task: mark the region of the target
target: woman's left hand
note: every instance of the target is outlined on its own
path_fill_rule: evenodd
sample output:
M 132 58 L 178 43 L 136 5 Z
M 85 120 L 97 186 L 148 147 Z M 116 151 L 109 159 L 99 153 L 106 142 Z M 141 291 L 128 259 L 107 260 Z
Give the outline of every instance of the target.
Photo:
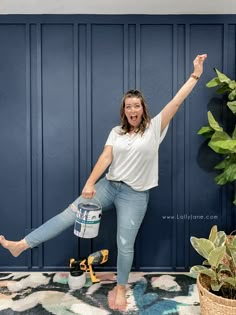
M 207 54 L 203 54 L 201 55 L 196 55 L 198 56 L 194 59 L 193 63 L 194 67 L 194 72 L 193 72 L 196 76 L 200 77 L 203 71 L 203 64 L 206 58 L 207 58 Z

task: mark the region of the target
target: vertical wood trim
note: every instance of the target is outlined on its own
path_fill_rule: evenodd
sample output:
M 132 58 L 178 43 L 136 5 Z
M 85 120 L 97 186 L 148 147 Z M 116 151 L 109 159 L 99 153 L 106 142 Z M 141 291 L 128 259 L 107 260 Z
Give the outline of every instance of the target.
M 87 140 L 86 128 L 86 107 L 87 109 L 86 102 L 86 98 L 87 94 L 86 89 L 87 84 L 85 76 L 86 70 L 86 58 L 87 54 L 86 49 L 86 25 L 80 24 L 78 29 L 79 33 L 78 46 L 79 44 L 78 51 L 78 67 L 79 73 L 78 80 L 79 108 L 79 124 L 78 128 L 79 136 L 79 145 L 78 149 L 79 153 L 79 186 L 80 191 L 82 186 L 86 179 L 86 172 L 81 170 L 87 170 L 86 144 Z
M 136 25 L 134 24 L 129 24 L 128 27 L 128 66 L 127 64 L 128 70 L 128 89 L 133 88 L 135 87 L 136 73 L 135 69 L 136 65 L 136 52 L 135 54 L 136 48 L 134 43 L 136 42 Z
M 87 161 L 86 175 L 88 176 L 91 171 L 92 165 L 93 150 L 92 141 L 92 133 L 93 135 L 92 128 L 92 76 L 92 28 L 91 24 L 87 24 L 86 35 L 86 57 L 87 55 L 86 64 L 86 80 L 87 84 L 86 89 L 86 118 L 87 124 L 86 128 L 87 138 L 87 149 L 86 151 Z
M 136 24 L 136 59 L 135 76 L 135 81 L 136 89 L 141 89 L 141 77 L 140 79 L 141 72 L 141 68 L 140 70 L 141 64 L 141 28 L 140 24 Z
M 123 31 L 123 46 L 124 44 L 123 53 L 123 74 L 124 72 L 123 81 L 123 90 L 124 92 L 128 90 L 129 83 L 128 85 L 129 77 L 129 46 L 128 37 L 129 29 L 128 24 L 124 24 Z
M 86 66 L 85 73 L 81 73 L 80 80 L 80 87 L 82 87 L 83 82 L 82 84 L 81 80 L 85 80 L 86 84 L 83 98 L 79 100 L 84 100 L 84 105 L 80 102 L 81 109 L 80 113 L 81 113 L 80 121 L 84 118 L 84 123 L 82 124 L 83 130 L 80 129 L 80 144 L 82 144 L 82 147 L 80 147 L 80 157 L 83 156 L 84 160 L 83 162 L 84 168 L 80 168 L 80 175 L 83 171 L 84 175 L 83 182 L 84 185 L 91 171 L 93 162 L 92 159 L 93 155 L 92 136 L 93 132 L 92 119 L 92 26 L 89 22 L 86 25 L 84 40 L 84 56 L 81 55 L 84 61 Z M 92 252 L 92 240 L 79 239 L 79 254 L 81 257 L 87 255 Z M 82 44 L 81 39 L 79 44 Z M 80 187 L 80 191 L 81 189 L 84 187 Z M 82 148 L 84 150 L 82 153 Z
M 84 183 L 86 179 L 87 168 L 87 150 L 86 146 L 87 140 L 87 135 L 86 131 L 87 127 L 87 112 L 86 114 L 87 108 L 86 100 L 87 94 L 87 81 L 85 77 L 86 71 L 86 58 L 87 54 L 86 47 L 86 39 L 87 25 L 81 25 L 80 23 L 79 28 L 79 35 L 78 33 L 79 38 L 78 43 L 79 59 L 78 63 L 79 71 L 79 92 L 78 90 L 79 96 L 79 124 L 78 128 L 79 136 L 79 140 L 80 144 L 78 149 L 79 151 L 79 189 L 81 190 Z M 79 243 L 78 252 L 78 256 L 81 257 L 83 256 L 82 243 L 78 238 L 78 245 Z M 85 173 L 81 170 L 86 170 Z
M 133 75 L 135 79 L 135 88 L 140 90 L 140 81 L 141 69 L 140 71 L 141 63 L 141 58 L 140 54 L 141 50 L 141 41 L 140 24 L 136 24 L 135 27 L 135 39 L 136 37 L 135 46 L 135 70 L 134 68 L 135 73 Z M 133 265 L 136 270 L 140 270 L 140 256 L 141 252 L 139 244 L 140 234 L 140 232 L 139 231 L 135 244 L 135 249 Z
M 223 67 L 222 71 L 225 73 L 227 71 L 228 65 L 228 57 L 227 53 L 228 41 L 228 24 L 224 24 L 222 25 L 223 27 L 223 41 L 222 46 L 223 50 L 222 53 L 223 59 L 222 61 Z
M 177 120 L 173 118 L 172 125 L 172 156 L 171 160 L 172 174 L 172 215 L 176 217 L 176 204 L 178 208 L 177 187 Z M 177 91 L 178 73 L 178 56 L 176 52 L 178 51 L 177 32 L 177 26 L 175 23 L 172 27 L 172 67 L 173 71 L 172 76 L 172 96 L 173 98 Z M 178 224 L 178 220 L 172 220 L 172 239 L 174 238 L 175 242 L 171 242 L 172 246 L 171 250 L 172 254 L 171 261 L 172 259 L 172 267 L 176 270 L 177 260 L 177 239 L 176 235 L 177 231 L 176 225 Z
M 78 189 L 79 181 L 79 159 L 78 155 L 79 153 L 79 118 L 79 97 L 78 93 L 79 79 L 79 70 L 78 57 L 79 59 L 78 50 L 78 42 L 79 40 L 78 35 L 79 37 L 78 30 L 78 24 L 74 22 L 73 29 L 73 84 L 74 82 L 73 89 L 73 143 L 73 198 L 77 197 L 79 193 L 79 187 Z
M 31 230 L 32 220 L 32 172 L 31 174 L 32 168 L 32 127 L 31 120 L 32 122 L 31 103 L 31 82 L 30 61 L 31 57 L 30 55 L 31 51 L 30 32 L 30 25 L 26 23 L 25 27 L 26 49 L 26 83 L 26 111 L 27 115 L 26 120 L 26 151 L 27 149 L 26 156 L 27 156 L 26 163 L 27 163 L 26 168 L 26 216 L 25 220 L 26 226 L 26 230 Z M 27 257 L 27 267 L 30 268 L 32 267 L 32 263 L 31 252 Z
M 35 224 L 35 217 L 34 217 L 37 207 L 37 162 L 36 164 L 37 156 L 37 140 L 36 136 L 37 130 L 37 126 L 36 122 L 37 116 L 37 99 L 35 93 L 34 85 L 33 83 L 35 79 L 36 75 L 36 70 L 32 66 L 32 61 L 36 56 L 36 50 L 35 43 L 33 40 L 36 35 L 36 24 L 30 24 L 29 33 L 29 60 L 30 66 L 29 64 L 30 70 L 29 68 L 30 74 L 30 108 L 31 110 L 30 119 L 31 153 L 30 151 L 31 157 L 31 200 L 30 219 L 31 219 L 25 231 L 25 235 L 29 234 L 32 230 Z M 27 262 L 28 268 L 31 268 L 33 264 L 32 258 L 34 253 L 30 250 L 26 252 L 27 254 Z
M 37 131 L 37 161 L 36 165 L 37 167 L 36 171 L 37 185 L 37 206 L 36 211 L 38 219 L 38 223 L 40 226 L 43 222 L 43 110 L 42 87 L 42 24 L 38 24 L 36 29 L 37 35 L 37 127 L 36 125 Z M 43 248 L 43 244 L 39 246 L 38 259 L 38 267 L 41 268 L 43 267 L 43 252 L 44 254 Z
M 189 151 L 190 145 L 190 141 L 189 137 L 190 131 L 189 119 L 190 115 L 189 102 L 189 98 L 187 98 L 184 103 L 184 110 L 185 115 L 184 120 L 184 127 L 185 125 L 184 132 L 185 136 L 184 147 L 185 172 L 184 181 L 184 213 L 189 215 L 190 203 L 190 149 Z M 189 66 L 190 54 L 190 38 L 191 34 L 190 25 L 186 23 L 185 28 L 185 57 L 184 55 L 185 61 L 185 81 L 188 77 L 190 72 Z M 188 220 L 185 220 L 185 238 L 184 242 L 185 254 L 185 269 L 187 269 L 189 265 L 190 258 L 189 241 L 189 235 L 190 231 L 189 224 Z

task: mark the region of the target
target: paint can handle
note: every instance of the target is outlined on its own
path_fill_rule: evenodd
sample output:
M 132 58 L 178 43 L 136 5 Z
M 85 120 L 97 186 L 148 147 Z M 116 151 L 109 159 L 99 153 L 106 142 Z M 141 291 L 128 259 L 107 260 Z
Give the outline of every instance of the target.
M 101 203 L 98 198 L 94 196 L 94 197 L 90 199 L 85 199 L 89 201 L 87 203 L 88 205 L 91 201 L 91 200 L 95 201 L 96 206 L 98 203 L 98 205 L 102 211 L 102 207 Z M 78 209 L 81 204 L 86 204 L 84 203 L 80 203 L 77 205 Z

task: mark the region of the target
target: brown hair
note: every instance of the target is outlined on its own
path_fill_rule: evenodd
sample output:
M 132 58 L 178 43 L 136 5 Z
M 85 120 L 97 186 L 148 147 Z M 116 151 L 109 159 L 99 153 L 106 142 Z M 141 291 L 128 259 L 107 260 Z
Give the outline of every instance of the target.
M 143 110 L 143 114 L 140 126 L 139 127 L 137 131 L 136 129 L 137 134 L 139 131 L 142 135 L 149 124 L 151 119 L 151 118 L 148 111 L 147 105 L 146 103 L 143 95 L 139 90 L 131 89 L 126 92 L 123 97 L 122 100 L 120 111 L 121 125 L 122 130 L 122 134 L 125 134 L 131 131 L 131 127 L 129 123 L 125 114 L 125 100 L 128 98 L 135 97 L 139 99 L 140 99 Z

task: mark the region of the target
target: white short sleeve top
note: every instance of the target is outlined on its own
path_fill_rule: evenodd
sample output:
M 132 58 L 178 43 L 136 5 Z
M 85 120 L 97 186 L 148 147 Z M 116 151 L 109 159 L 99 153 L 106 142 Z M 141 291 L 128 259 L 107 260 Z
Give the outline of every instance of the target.
M 151 119 L 150 125 L 148 126 L 143 134 L 137 133 L 131 135 L 127 133 L 122 135 L 120 126 L 114 127 L 111 131 L 105 144 L 113 146 L 113 160 L 106 175 L 108 180 L 120 181 L 124 182 L 135 190 L 140 191 L 144 191 L 149 189 L 158 185 L 158 154 L 159 146 L 166 134 L 168 129 L 168 125 L 161 133 L 161 113 Z

